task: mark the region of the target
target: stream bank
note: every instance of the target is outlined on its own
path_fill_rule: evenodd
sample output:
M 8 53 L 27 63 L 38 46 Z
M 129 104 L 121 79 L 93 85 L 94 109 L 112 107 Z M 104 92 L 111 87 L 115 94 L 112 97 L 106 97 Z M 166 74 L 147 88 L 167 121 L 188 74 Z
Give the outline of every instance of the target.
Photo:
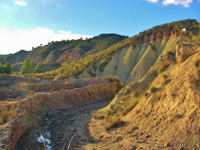
M 71 144 L 70 149 L 79 149 L 82 147 L 81 146 L 94 141 L 89 135 L 87 129 L 87 125 L 89 122 L 91 118 L 91 112 L 95 110 L 97 110 L 106 106 L 109 102 L 108 100 L 97 100 L 94 102 L 89 102 L 83 103 L 68 107 L 69 108 L 53 110 L 41 116 L 41 119 L 39 123 L 35 123 L 34 125 L 29 128 L 19 141 L 17 145 L 17 149 L 20 150 L 40 149 L 44 149 L 44 141 L 38 134 L 38 132 L 42 134 L 44 137 L 47 150 L 54 150 L 67 149 L 69 142 L 73 135 L 73 138 Z

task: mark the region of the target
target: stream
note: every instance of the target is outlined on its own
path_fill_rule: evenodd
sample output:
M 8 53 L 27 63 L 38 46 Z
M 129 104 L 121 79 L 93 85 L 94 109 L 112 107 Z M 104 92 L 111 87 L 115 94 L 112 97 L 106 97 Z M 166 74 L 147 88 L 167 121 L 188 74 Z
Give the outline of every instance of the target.
M 93 142 L 93 140 L 89 135 L 87 128 L 87 124 L 88 124 L 91 118 L 91 112 L 95 110 L 97 110 L 106 106 L 109 102 L 110 101 L 101 100 L 97 100 L 97 101 L 90 103 L 90 102 L 78 104 L 64 109 L 61 109 L 53 110 L 41 116 L 42 120 L 38 123 L 35 123 L 34 125 L 30 127 L 18 142 L 17 145 L 17 150 L 38 150 L 38 149 L 42 150 L 46 145 L 46 150 L 60 150 L 67 149 L 67 148 L 71 138 L 72 139 L 70 149 L 79 149 L 81 146 L 91 142 Z

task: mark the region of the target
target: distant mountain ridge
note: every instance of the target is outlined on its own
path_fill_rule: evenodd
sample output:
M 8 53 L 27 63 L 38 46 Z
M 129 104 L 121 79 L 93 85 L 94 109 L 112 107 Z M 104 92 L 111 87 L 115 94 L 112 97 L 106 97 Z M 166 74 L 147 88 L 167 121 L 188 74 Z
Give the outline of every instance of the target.
M 55 65 L 59 66 L 65 62 L 72 62 L 79 59 L 83 57 L 85 57 L 85 55 L 90 55 L 108 47 L 115 43 L 116 43 L 126 38 L 127 37 L 115 34 L 102 34 L 89 39 L 83 40 L 84 39 L 74 40 L 66 40 L 51 42 L 47 45 L 43 46 L 39 46 L 31 51 L 28 51 L 22 50 L 14 54 L 4 55 L 0 55 L 0 62 L 4 63 L 9 62 L 14 65 L 14 69 L 19 70 L 20 63 L 22 63 L 28 56 L 34 64 L 41 64 L 45 66 L 49 65 L 50 66 L 55 66 Z M 50 68 L 46 70 L 51 70 L 56 68 Z

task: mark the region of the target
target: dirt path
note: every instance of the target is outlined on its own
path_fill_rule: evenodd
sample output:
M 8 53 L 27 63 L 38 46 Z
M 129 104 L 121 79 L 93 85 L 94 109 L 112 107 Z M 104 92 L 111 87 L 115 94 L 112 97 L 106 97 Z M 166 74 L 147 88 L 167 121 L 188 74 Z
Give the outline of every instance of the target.
M 90 142 L 94 142 L 90 137 L 87 130 L 87 124 L 89 123 L 91 116 L 91 111 L 96 110 L 106 106 L 109 102 L 107 101 L 100 100 L 93 103 L 90 103 L 78 104 L 65 109 L 61 109 L 50 111 L 49 113 L 45 114 L 42 116 L 42 120 L 41 120 L 38 125 L 37 123 L 27 131 L 27 132 L 19 142 L 18 145 L 18 150 L 27 149 L 39 149 L 37 148 L 44 149 L 43 141 L 42 139 L 41 142 L 38 142 L 38 137 L 40 136 L 36 133 L 38 131 L 43 135 L 46 140 L 47 149 L 52 150 L 54 150 L 67 149 L 70 139 L 73 137 L 71 144 L 70 149 L 80 149 L 82 145 L 83 145 Z

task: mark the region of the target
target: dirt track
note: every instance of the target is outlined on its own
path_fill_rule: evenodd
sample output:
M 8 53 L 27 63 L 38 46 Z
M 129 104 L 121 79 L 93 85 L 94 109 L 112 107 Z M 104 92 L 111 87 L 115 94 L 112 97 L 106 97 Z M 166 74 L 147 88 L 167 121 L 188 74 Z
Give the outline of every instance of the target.
M 65 109 L 62 109 L 54 110 L 42 116 L 41 117 L 42 120 L 38 123 L 34 123 L 36 124 L 27 131 L 27 132 L 18 143 L 18 150 L 27 149 L 38 149 L 38 147 L 43 150 L 43 142 L 38 143 L 37 132 L 38 131 L 43 135 L 46 140 L 47 149 L 58 150 L 63 148 L 67 149 L 70 139 L 72 138 L 70 149 L 80 149 L 82 144 L 83 145 L 90 142 L 95 142 L 89 135 L 87 129 L 87 124 L 89 123 L 91 116 L 91 111 L 96 110 L 106 106 L 109 102 L 109 101 L 98 100 L 97 102 L 91 103 L 78 104 Z

